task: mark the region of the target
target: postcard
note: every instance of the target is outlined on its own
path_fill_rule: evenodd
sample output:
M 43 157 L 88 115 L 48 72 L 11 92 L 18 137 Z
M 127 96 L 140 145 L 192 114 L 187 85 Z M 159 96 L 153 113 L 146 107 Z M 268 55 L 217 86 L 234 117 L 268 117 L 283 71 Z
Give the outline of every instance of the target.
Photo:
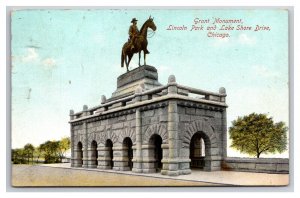
M 131 8 L 75 9 L 19 9 L 11 11 L 11 74 L 12 114 L 11 145 L 12 187 L 63 187 L 74 186 L 117 187 L 216 186 L 289 186 L 289 10 L 276 8 L 264 9 L 161 9 Z

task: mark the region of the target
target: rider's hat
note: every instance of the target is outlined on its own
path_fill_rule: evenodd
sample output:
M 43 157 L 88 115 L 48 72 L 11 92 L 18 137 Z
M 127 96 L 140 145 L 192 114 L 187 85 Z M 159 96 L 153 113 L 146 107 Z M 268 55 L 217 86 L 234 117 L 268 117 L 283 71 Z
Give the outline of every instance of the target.
M 133 18 L 131 22 L 132 23 L 138 21 L 136 18 Z

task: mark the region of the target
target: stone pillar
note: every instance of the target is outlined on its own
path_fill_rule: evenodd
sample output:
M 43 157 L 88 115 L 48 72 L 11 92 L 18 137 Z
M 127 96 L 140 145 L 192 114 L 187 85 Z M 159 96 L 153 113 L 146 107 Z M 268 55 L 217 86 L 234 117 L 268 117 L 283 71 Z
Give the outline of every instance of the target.
M 98 164 L 97 168 L 102 169 L 112 169 L 113 164 L 112 163 L 111 165 L 112 161 L 110 154 L 110 148 L 108 147 L 100 147 L 96 150 L 98 150 Z
M 227 156 L 227 113 L 225 107 L 222 113 L 222 128 L 223 144 L 223 150 L 222 154 L 223 158 L 226 158 Z
M 70 115 L 70 120 L 73 120 L 74 118 L 74 110 L 70 110 L 69 117 Z
M 73 163 L 72 167 L 82 167 L 83 165 L 82 157 L 83 159 L 82 153 L 82 149 L 80 149 L 76 146 L 78 145 L 74 146 L 74 152 L 73 150 L 74 154 Z
M 205 156 L 204 161 L 205 161 L 205 165 L 203 170 L 206 171 L 217 171 L 221 170 L 221 164 L 222 158 L 221 156 L 213 155 L 211 156 Z
M 74 151 L 75 147 L 74 142 L 74 133 L 72 124 L 70 124 L 70 133 L 71 149 L 71 167 L 74 167 L 74 159 L 75 161 Z M 70 115 L 70 121 L 74 119 L 74 110 L 70 110 L 69 117 Z
M 161 145 L 163 152 L 163 156 L 161 161 L 162 163 L 162 168 L 161 173 L 162 175 L 166 175 L 168 174 L 169 166 L 168 160 L 169 158 L 169 144 L 163 144 Z
M 88 108 L 88 106 L 86 105 L 83 106 L 83 110 L 82 113 L 83 111 L 83 116 L 85 116 L 89 115 Z
M 179 166 L 178 149 L 179 151 L 178 144 L 179 140 L 178 139 L 178 132 L 179 118 L 177 106 L 177 101 L 175 100 L 170 100 L 168 106 L 168 121 L 169 151 L 169 161 L 168 159 L 169 166 L 168 175 L 172 176 L 176 176 L 179 175 Z M 171 75 L 168 80 L 168 84 L 170 85 L 168 88 L 168 95 L 176 95 L 178 90 L 177 89 L 175 76 Z
M 227 115 L 226 108 L 224 108 L 222 112 L 222 128 L 221 126 L 222 130 L 221 132 L 222 134 L 222 144 L 223 142 L 222 146 L 223 150 L 222 151 L 222 157 L 223 159 L 227 157 Z M 219 93 L 224 95 L 221 98 L 221 102 L 226 102 L 226 89 L 223 87 L 222 86 L 219 90 Z
M 141 113 L 140 109 L 136 109 L 136 139 L 135 154 L 135 158 L 132 171 L 134 172 L 141 173 L 142 171 L 142 124 Z
M 143 162 L 142 165 L 143 168 L 142 169 L 143 173 L 155 173 L 156 171 L 155 163 L 154 154 L 155 145 L 143 144 L 142 147 Z
M 128 158 L 126 150 L 127 152 L 127 147 L 124 147 L 121 145 L 117 146 L 113 146 L 113 164 L 114 162 L 113 170 L 122 171 L 126 171 L 130 170 L 129 166 L 128 165 Z
M 75 157 L 74 152 L 75 148 L 73 138 L 71 133 L 71 167 L 74 167 L 74 161 L 76 160 Z
M 83 166 L 81 167 L 85 168 L 88 168 L 88 144 L 87 129 L 87 125 L 85 121 L 83 124 L 83 128 L 85 136 L 85 140 L 83 144 Z
M 136 152 L 137 148 L 136 143 L 133 143 L 132 148 L 133 155 L 132 162 L 132 167 L 131 171 L 134 172 L 136 172 L 137 160 Z
M 97 168 L 97 158 L 96 153 L 98 152 L 96 148 L 89 147 L 88 150 L 88 168 Z
M 101 104 L 105 104 L 107 99 L 106 100 L 106 96 L 104 95 L 102 95 L 101 98 Z

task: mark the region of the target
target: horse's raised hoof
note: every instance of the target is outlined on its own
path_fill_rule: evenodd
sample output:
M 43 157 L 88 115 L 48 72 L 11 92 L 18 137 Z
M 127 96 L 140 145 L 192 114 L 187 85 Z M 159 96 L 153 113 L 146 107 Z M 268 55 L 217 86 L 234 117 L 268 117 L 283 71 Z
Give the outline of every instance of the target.
M 146 54 L 150 54 L 150 53 L 146 48 L 145 53 Z

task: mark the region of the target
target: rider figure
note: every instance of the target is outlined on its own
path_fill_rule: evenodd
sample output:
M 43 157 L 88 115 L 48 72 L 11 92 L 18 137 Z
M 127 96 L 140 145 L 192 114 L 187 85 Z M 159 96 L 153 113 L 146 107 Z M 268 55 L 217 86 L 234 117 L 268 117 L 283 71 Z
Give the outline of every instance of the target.
M 131 50 L 134 49 L 134 44 L 137 37 L 139 33 L 139 31 L 137 25 L 137 21 L 139 21 L 135 19 L 137 18 L 133 18 L 131 22 L 132 23 L 134 23 L 130 26 L 129 31 L 129 39 L 130 39 L 129 43 L 131 47 Z

